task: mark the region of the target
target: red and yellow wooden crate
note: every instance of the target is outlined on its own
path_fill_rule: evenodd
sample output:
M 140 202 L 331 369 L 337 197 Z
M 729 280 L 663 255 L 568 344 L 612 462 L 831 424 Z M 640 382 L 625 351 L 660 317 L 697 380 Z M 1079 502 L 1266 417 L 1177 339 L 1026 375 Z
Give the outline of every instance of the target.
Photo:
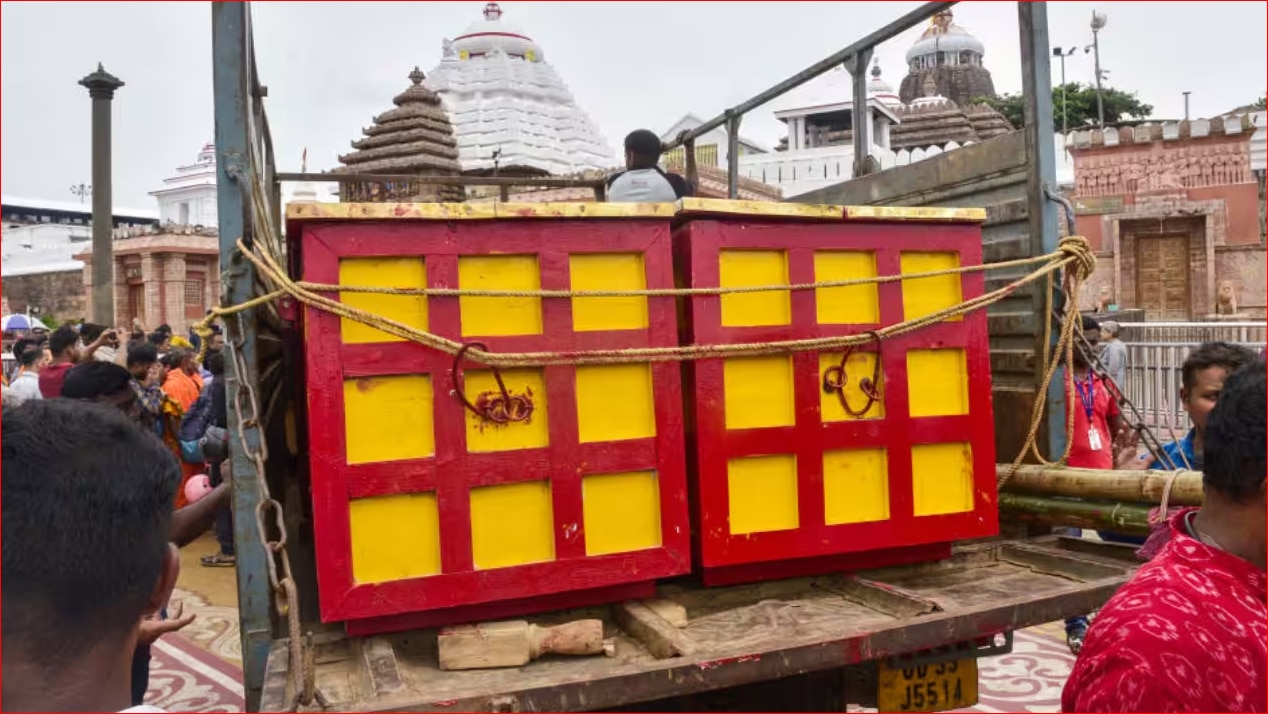
M 311 308 L 304 315 L 310 461 L 321 616 L 324 621 L 351 621 L 348 628 L 369 631 L 514 615 L 537 609 L 651 594 L 652 581 L 689 572 L 689 530 L 679 366 L 672 363 L 534 367 L 499 371 L 509 396 L 532 406 L 527 420 L 495 424 L 469 410 L 458 397 L 456 379 L 473 408 L 502 394 L 494 370 Z M 515 291 L 673 288 L 670 204 L 456 204 L 294 204 L 288 207 L 288 234 L 305 282 L 339 285 Z M 552 352 L 671 346 L 678 343 L 673 297 L 578 298 L 439 296 L 329 292 L 332 299 L 465 344 L 481 343 L 495 353 Z
M 952 540 L 993 535 L 998 532 L 987 324 L 984 310 L 960 318 L 855 348 L 704 360 L 689 365 L 687 394 L 698 548 L 707 583 L 720 583 L 946 557 Z M 680 202 L 675 237 L 680 281 L 697 288 L 805 284 L 941 271 L 981 263 L 981 210 L 851 208 L 688 199 Z M 983 275 L 979 272 L 819 289 L 692 296 L 686 315 L 687 333 L 695 344 L 756 343 L 862 334 L 947 308 L 983 293 Z

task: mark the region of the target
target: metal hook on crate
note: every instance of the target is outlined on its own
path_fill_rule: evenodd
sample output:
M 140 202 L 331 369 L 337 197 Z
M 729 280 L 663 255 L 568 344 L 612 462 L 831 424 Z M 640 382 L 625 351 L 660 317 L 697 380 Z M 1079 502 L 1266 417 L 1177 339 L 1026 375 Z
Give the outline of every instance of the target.
M 871 377 L 861 377 L 857 385 L 868 401 L 858 411 L 850 405 L 845 391 L 849 380 L 847 369 L 847 363 L 855 348 L 851 346 L 845 348 L 839 364 L 826 369 L 823 375 L 823 388 L 826 393 L 836 393 L 841 404 L 846 413 L 854 417 L 861 417 L 867 413 L 875 403 L 881 401 L 879 390 L 881 371 L 881 337 L 874 331 L 865 332 L 876 342 L 876 356 Z
M 480 395 L 474 404 L 467 397 L 462 379 L 461 364 L 468 350 L 475 348 L 487 352 L 487 346 L 478 342 L 471 342 L 462 346 L 456 354 L 451 372 L 455 394 L 464 407 L 483 420 L 497 424 L 528 421 L 534 410 L 534 406 L 529 396 L 511 395 L 504 382 L 500 370 L 496 367 L 490 367 L 493 376 L 499 391 L 496 395 Z

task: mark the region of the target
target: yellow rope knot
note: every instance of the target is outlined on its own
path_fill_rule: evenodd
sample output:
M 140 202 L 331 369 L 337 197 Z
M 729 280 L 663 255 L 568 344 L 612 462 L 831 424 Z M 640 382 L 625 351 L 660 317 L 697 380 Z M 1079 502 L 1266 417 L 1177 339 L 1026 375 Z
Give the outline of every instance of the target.
M 1058 244 L 1058 252 L 1066 259 L 1073 259 L 1069 264 L 1073 279 L 1081 282 L 1090 279 L 1095 271 L 1096 259 L 1086 238 L 1082 236 L 1075 235 L 1062 238 Z

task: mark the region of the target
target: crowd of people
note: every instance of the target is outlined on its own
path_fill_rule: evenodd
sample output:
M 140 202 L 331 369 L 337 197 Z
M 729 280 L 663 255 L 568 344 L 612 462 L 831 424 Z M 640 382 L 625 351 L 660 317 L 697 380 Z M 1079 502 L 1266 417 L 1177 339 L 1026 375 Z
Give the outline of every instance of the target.
M 174 552 L 214 528 L 220 548 L 200 561 L 209 568 L 235 565 L 227 460 L 228 450 L 223 337 L 215 329 L 204 350 L 196 334 L 185 340 L 164 326 L 151 333 L 131 331 L 127 346 L 120 346 L 119 330 L 84 323 L 19 338 L 12 347 L 16 369 L 4 383 L 3 406 L 3 622 L 3 667 L 8 667 L 3 688 L 3 710 L 101 711 L 107 701 L 111 710 L 140 711 L 149 680 L 150 644 L 163 634 L 184 628 L 194 617 L 167 603 L 180 565 Z M 53 665 L 72 662 L 90 675 L 80 682 L 50 680 Z M 116 682 L 118 672 L 129 673 L 122 692 L 97 692 L 101 682 Z

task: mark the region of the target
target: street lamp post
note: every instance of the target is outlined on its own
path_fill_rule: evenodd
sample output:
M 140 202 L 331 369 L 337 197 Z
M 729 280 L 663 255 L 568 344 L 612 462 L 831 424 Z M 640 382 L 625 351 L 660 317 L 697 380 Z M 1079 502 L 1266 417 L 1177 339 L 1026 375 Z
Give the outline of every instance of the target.
M 1068 132 L 1068 113 L 1067 92 L 1066 69 L 1065 59 L 1076 52 L 1078 48 L 1072 47 L 1067 50 L 1060 47 L 1053 47 L 1053 56 L 1060 58 L 1061 72 L 1061 90 L 1062 112 L 1062 133 L 1064 137 Z
M 1098 127 L 1104 130 L 1104 111 L 1102 85 L 1102 72 L 1099 61 L 1099 31 L 1107 25 L 1107 16 L 1094 10 L 1092 15 L 1091 26 L 1093 34 L 1093 43 L 1094 65 L 1096 83 L 1098 118 Z
M 79 198 L 81 204 L 84 202 L 85 198 L 92 194 L 92 187 L 93 186 L 81 183 L 70 187 L 70 192 Z

